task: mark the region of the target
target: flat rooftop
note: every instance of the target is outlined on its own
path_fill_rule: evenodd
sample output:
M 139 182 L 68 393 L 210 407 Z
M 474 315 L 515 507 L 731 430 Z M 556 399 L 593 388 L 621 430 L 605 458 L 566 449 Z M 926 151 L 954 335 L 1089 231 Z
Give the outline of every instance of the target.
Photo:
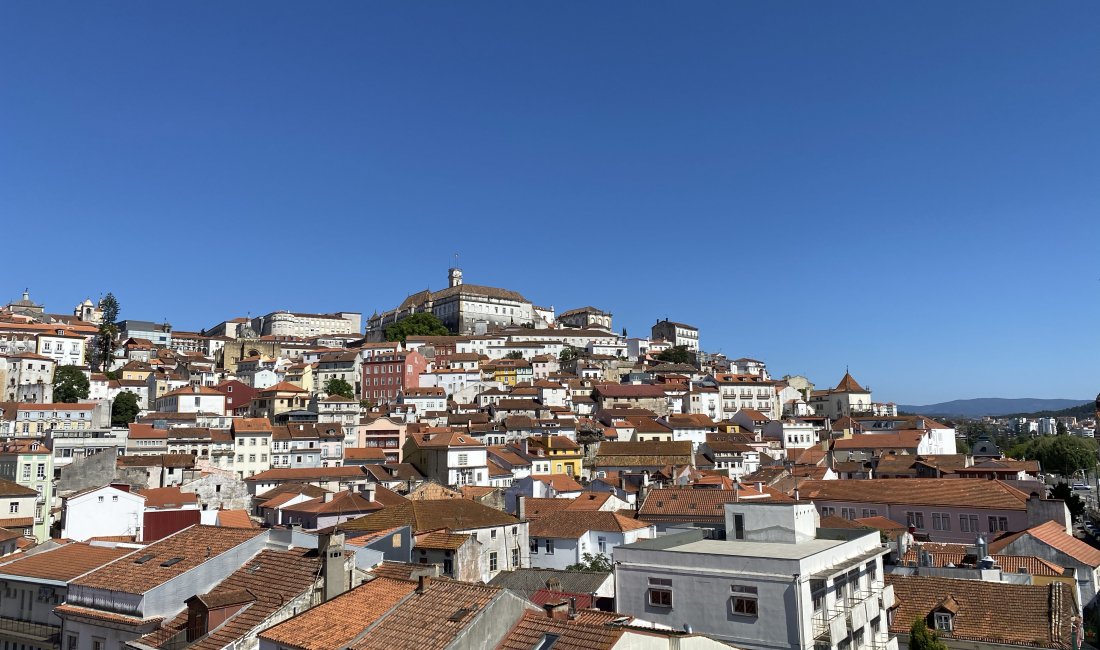
M 728 540 L 718 540 L 704 539 L 666 548 L 669 552 L 706 554 L 726 556 L 794 560 L 806 558 L 821 552 L 843 545 L 845 540 L 817 539 L 796 543 L 759 542 Z

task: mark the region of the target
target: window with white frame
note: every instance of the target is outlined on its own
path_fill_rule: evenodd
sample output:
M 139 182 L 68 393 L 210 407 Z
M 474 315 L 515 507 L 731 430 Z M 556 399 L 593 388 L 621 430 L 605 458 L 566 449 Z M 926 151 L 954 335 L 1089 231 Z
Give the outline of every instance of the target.
M 672 579 L 666 578 L 651 578 L 648 579 L 649 588 L 647 592 L 647 600 L 650 605 L 656 607 L 671 608 L 673 604 Z
M 934 618 L 934 625 L 936 630 L 940 631 L 951 632 L 953 629 L 953 622 L 951 613 L 941 612 L 936 612 Z
M 731 585 L 731 596 L 730 603 L 733 614 L 741 616 L 756 617 L 758 613 L 757 600 L 758 590 L 756 586 L 740 585 Z
M 951 531 L 950 515 L 946 513 L 933 513 L 932 515 L 933 529 L 939 531 Z

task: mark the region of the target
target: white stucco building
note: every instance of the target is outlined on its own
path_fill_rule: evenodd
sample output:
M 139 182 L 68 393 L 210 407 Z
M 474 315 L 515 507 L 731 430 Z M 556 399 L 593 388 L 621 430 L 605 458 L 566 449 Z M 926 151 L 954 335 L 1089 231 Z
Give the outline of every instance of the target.
M 135 536 L 135 541 L 142 541 L 143 516 L 146 498 L 138 494 L 110 486 L 106 486 L 78 492 L 63 499 L 62 522 L 62 537 L 80 542 L 95 537 Z
M 565 569 L 584 560 L 584 554 L 604 555 L 609 561 L 615 548 L 642 540 L 656 537 L 656 527 L 640 520 L 629 518 L 615 512 L 598 511 L 565 510 L 541 517 L 531 522 L 528 530 L 531 567 L 551 569 Z
M 690 629 L 748 650 L 767 650 L 881 647 L 896 650 L 896 639 L 889 638 L 886 612 L 892 604 L 892 589 L 885 588 L 881 556 L 888 551 L 880 544 L 878 531 L 818 529 L 818 514 L 810 502 L 744 502 L 725 504 L 727 539 L 709 539 L 703 530 L 690 530 L 615 548 L 617 610 L 674 629 Z

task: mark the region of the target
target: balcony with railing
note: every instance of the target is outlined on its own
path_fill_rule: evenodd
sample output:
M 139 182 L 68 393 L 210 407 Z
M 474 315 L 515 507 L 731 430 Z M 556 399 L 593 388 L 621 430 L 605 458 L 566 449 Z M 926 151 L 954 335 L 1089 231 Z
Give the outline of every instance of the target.
M 0 635 L 10 638 L 17 637 L 34 642 L 40 645 L 49 644 L 59 647 L 61 627 L 5 617 L 0 617 Z

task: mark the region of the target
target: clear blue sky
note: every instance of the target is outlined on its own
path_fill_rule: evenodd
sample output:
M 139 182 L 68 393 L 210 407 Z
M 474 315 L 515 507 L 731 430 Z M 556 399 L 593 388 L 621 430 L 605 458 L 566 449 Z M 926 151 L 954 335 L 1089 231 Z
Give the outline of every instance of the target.
M 0 299 L 16 298 L 24 286 L 56 312 L 111 290 L 121 299 L 123 318 L 168 319 L 180 329 L 197 329 L 247 312 L 385 309 L 422 287 L 441 288 L 454 251 L 469 282 L 512 288 L 560 310 L 592 303 L 610 311 L 635 336 L 665 316 L 700 325 L 704 348 L 765 359 L 774 373 L 804 373 L 822 385 L 837 382 L 847 366 L 882 399 L 914 404 L 978 396 L 1089 398 L 1100 384 L 1100 2 L 774 2 L 258 2 L 0 3 L 0 222 L 3 226 Z

